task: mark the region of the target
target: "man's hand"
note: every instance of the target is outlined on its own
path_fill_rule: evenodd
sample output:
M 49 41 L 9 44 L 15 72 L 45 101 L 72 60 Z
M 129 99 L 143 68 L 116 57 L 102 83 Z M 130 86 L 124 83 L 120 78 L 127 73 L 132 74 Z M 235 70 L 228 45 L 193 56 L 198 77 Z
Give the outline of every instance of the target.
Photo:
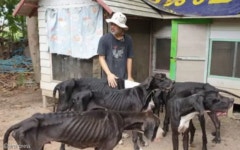
M 130 77 L 126 80 L 133 81 L 135 80 L 131 77 Z
M 108 85 L 113 88 L 117 87 L 117 84 L 116 79 L 118 79 L 118 77 L 111 73 L 107 75 Z

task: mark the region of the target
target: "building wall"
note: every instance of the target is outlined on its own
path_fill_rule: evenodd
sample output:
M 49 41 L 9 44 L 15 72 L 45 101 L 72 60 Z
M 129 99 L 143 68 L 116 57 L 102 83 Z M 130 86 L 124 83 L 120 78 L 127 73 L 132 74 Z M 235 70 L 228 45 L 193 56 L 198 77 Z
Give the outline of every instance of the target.
M 160 63 L 164 60 L 160 59 L 159 60 L 158 54 L 162 54 L 161 52 L 157 52 L 160 50 L 157 50 L 157 39 L 171 39 L 171 20 L 154 19 L 153 23 L 152 24 L 153 42 L 152 55 L 152 69 L 153 73 L 164 73 L 168 76 L 169 76 L 169 72 L 170 70 L 163 69 L 161 68 L 157 68 L 157 63 Z M 166 63 L 164 64 L 169 63 L 170 66 L 170 58 L 169 58 L 163 59 L 169 62 L 164 62 Z M 172 44 L 169 44 L 169 48 L 171 45 Z M 170 53 L 170 48 L 169 50 L 169 55 Z M 165 56 L 161 56 L 163 57 L 165 58 Z
M 42 90 L 43 100 L 43 104 L 45 108 L 47 104 L 48 99 L 52 97 L 52 91 L 56 85 L 59 81 L 53 80 L 53 74 L 52 72 L 53 68 L 52 59 L 52 55 L 48 51 L 47 31 L 46 28 L 47 25 L 45 19 L 45 13 L 47 8 L 57 8 L 76 7 L 85 3 L 91 2 L 96 3 L 95 1 L 89 0 L 68 0 L 70 1 L 62 0 L 40 0 L 39 3 L 38 15 L 39 31 L 40 52 L 41 66 L 41 77 L 40 86 Z M 128 21 L 127 23 L 130 29 L 126 32 L 131 35 L 133 39 L 134 49 L 135 56 L 133 64 L 133 76 L 136 81 L 141 82 L 149 75 L 150 71 L 149 72 L 150 48 L 150 33 L 151 23 L 150 19 L 139 17 L 134 17 L 128 16 Z M 93 77 L 100 77 L 100 70 L 101 72 L 100 66 L 98 62 L 98 57 L 93 57 Z M 106 23 L 104 23 L 104 32 L 107 32 L 108 26 L 107 28 Z M 138 26 L 135 25 L 138 24 Z
M 51 54 L 50 54 L 48 49 L 47 32 L 46 26 L 47 26 L 45 18 L 45 13 L 47 8 L 58 8 L 75 7 L 86 4 L 92 3 L 96 3 L 96 2 L 89 0 L 80 0 L 82 1 L 76 0 L 67 0 L 69 1 L 63 0 L 50 0 L 52 1 L 46 0 L 40 0 L 39 2 L 38 15 L 39 36 L 40 52 L 40 59 L 41 73 L 41 77 L 40 86 L 42 90 L 43 100 L 43 104 L 45 108 L 47 105 L 47 101 L 48 97 L 52 97 L 52 91 L 56 85 L 56 84 L 60 82 L 60 81 L 53 80 L 52 69 L 52 59 Z M 99 67 L 97 67 L 97 62 L 94 58 L 93 62 L 96 66 L 93 69 L 93 76 L 98 76 L 99 74 Z
M 209 39 L 222 39 L 228 41 L 240 41 L 240 19 L 238 18 L 236 19 L 214 19 L 213 22 L 210 27 L 209 32 Z M 227 90 L 235 94 L 240 95 L 240 79 L 232 79 L 220 77 L 208 76 L 207 78 L 207 82 L 212 84 L 218 87 L 219 88 Z M 240 99 L 235 97 L 233 97 L 234 99 L 234 103 L 240 105 Z M 231 108 L 228 115 L 234 118 L 236 118 L 234 114 L 233 116 L 233 108 Z M 240 68 L 236 68 L 236 69 L 240 69 Z M 239 116 L 238 119 L 240 119 Z
M 210 28 L 209 39 L 220 39 L 229 41 L 233 40 L 240 41 L 240 19 L 215 19 L 211 25 Z M 238 80 L 229 80 L 224 78 L 208 77 L 207 81 L 220 87 L 227 88 L 235 89 L 239 89 L 240 91 L 240 79 Z M 239 69 L 240 69 L 240 68 L 236 68 Z
M 207 24 L 179 24 L 178 27 L 178 37 L 177 35 L 178 40 L 177 44 L 176 61 L 176 79 L 174 80 L 181 82 L 185 81 L 204 82 L 204 76 L 205 66 L 207 58 L 206 54 L 207 42 L 206 44 L 207 38 L 207 34 L 208 28 Z M 190 34 L 193 33 L 195 34 Z
M 213 22 L 210 27 L 210 38 L 215 38 L 232 39 L 240 39 L 240 19 L 238 18 L 234 19 L 214 19 Z
M 133 49 L 134 53 L 133 62 L 133 66 L 132 75 L 133 77 L 136 82 L 143 82 L 149 75 L 150 67 L 149 69 L 150 57 L 150 35 L 151 21 L 152 20 L 144 18 L 146 19 L 141 18 L 141 19 L 132 18 L 128 17 L 127 24 L 129 26 L 129 30 L 126 32 L 132 37 L 133 43 Z M 137 27 L 136 25 L 137 23 Z
M 183 20 L 178 26 L 176 31 L 177 40 L 171 42 L 177 42 L 176 47 L 176 61 L 170 61 L 172 62 L 176 62 L 176 68 L 175 77 L 176 81 L 186 81 L 207 82 L 217 87 L 218 88 L 226 90 L 238 95 L 240 95 L 240 79 L 231 79 L 223 77 L 216 77 L 208 75 L 208 65 L 210 62 L 209 58 L 210 56 L 210 39 L 223 39 L 229 41 L 240 41 L 240 19 L 213 19 L 211 23 L 199 24 L 195 22 L 187 21 L 184 25 Z M 160 37 L 168 37 L 172 34 L 169 31 L 173 32 L 173 24 L 166 26 L 164 25 L 164 21 L 158 19 L 153 26 L 153 38 Z M 233 114 L 233 107 L 229 109 L 228 116 L 235 118 Z M 240 99 L 234 97 L 234 103 L 240 105 Z M 155 54 L 154 49 L 153 50 L 153 59 Z M 233 97 L 229 95 L 225 96 Z

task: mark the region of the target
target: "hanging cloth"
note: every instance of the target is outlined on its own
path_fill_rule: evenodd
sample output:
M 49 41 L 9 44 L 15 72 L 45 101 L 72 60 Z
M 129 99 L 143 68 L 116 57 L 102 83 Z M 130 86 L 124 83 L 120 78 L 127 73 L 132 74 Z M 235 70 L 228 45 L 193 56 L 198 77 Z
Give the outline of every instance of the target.
M 75 58 L 88 59 L 96 55 L 97 55 L 97 50 L 98 42 L 103 33 L 103 11 L 101 6 L 97 4 L 92 5 L 74 8 L 48 8 L 46 12 L 47 32 L 48 38 L 48 42 L 50 53 L 54 53 L 58 54 L 67 55 Z

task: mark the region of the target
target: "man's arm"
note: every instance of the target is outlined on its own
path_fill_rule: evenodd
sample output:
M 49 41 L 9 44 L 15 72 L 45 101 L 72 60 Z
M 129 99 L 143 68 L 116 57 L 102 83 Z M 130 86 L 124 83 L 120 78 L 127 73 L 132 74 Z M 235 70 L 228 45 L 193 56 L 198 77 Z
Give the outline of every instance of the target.
M 127 61 L 127 70 L 128 80 L 133 81 L 134 81 L 133 77 L 132 76 L 132 58 L 128 58 Z
M 115 79 L 119 78 L 110 71 L 105 59 L 105 56 L 101 55 L 99 55 L 99 62 L 104 72 L 106 73 L 109 86 L 115 88 L 117 85 L 117 83 Z

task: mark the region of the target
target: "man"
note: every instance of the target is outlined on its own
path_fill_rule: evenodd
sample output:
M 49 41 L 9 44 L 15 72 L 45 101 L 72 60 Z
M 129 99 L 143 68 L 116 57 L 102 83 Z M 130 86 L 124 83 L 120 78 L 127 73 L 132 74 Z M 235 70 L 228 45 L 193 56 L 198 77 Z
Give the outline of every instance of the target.
M 100 39 L 98 47 L 99 62 L 103 70 L 102 75 L 105 78 L 107 78 L 109 86 L 114 87 L 118 86 L 115 79 L 119 78 L 126 79 L 132 81 L 133 81 L 132 72 L 132 64 L 133 52 L 132 39 L 129 35 L 125 34 L 125 31 L 128 30 L 128 26 L 126 24 L 127 19 L 125 15 L 120 12 L 117 12 L 113 14 L 113 15 L 110 19 L 106 19 L 106 22 L 110 24 L 110 33 L 103 35 Z

